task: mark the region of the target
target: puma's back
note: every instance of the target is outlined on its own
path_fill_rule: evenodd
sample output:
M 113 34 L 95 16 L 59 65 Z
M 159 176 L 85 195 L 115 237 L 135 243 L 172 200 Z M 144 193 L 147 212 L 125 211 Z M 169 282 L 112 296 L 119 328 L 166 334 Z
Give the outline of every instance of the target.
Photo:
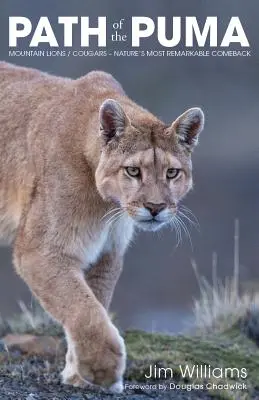
M 28 204 L 33 189 L 35 178 L 35 172 L 32 165 L 32 155 L 30 152 L 30 140 L 29 136 L 32 126 L 35 122 L 34 116 L 42 103 L 47 100 L 58 87 L 58 80 L 36 70 L 25 68 L 17 67 L 1 61 L 0 66 L 0 234 L 3 239 L 9 240 L 13 238 L 24 208 Z
M 68 157 L 73 155 L 75 163 L 78 155 L 77 149 L 83 151 L 86 134 L 89 115 L 94 106 L 93 93 L 98 98 L 98 86 L 100 91 L 104 90 L 109 91 L 107 80 L 108 74 L 97 73 L 94 79 L 86 77 L 76 80 L 52 76 L 37 70 L 15 66 L 4 62 L 0 62 L 0 235 L 3 239 L 12 240 L 24 210 L 30 202 L 30 198 L 35 186 L 37 175 L 42 173 L 44 159 L 59 158 L 66 159 L 68 152 Z M 115 80 L 112 84 L 116 90 L 121 88 Z

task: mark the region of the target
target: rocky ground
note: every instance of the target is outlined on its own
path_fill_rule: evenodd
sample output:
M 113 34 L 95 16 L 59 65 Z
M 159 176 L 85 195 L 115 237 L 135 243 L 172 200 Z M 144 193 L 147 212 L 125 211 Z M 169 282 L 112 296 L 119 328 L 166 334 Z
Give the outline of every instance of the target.
M 128 332 L 124 335 L 128 354 L 128 363 L 125 378 L 125 392 L 120 395 L 115 395 L 97 388 L 81 389 L 65 386 L 60 383 L 59 372 L 63 369 L 65 347 L 61 330 L 55 326 L 40 328 L 30 327 L 22 330 L 18 322 L 0 327 L 0 335 L 2 339 L 0 343 L 0 400 L 97 400 L 101 399 L 124 400 L 161 399 L 198 400 L 213 399 L 240 400 L 259 399 L 259 351 L 255 340 L 248 338 L 246 333 L 238 325 L 222 335 L 204 337 L 198 336 L 168 336 L 134 331 Z M 213 367 L 247 369 L 248 375 L 245 380 L 230 377 L 211 381 L 214 383 L 226 385 L 225 390 L 206 390 L 205 386 L 211 380 L 202 378 L 182 378 L 179 365 L 206 365 Z M 145 380 L 145 374 L 148 373 L 150 364 L 166 368 L 170 367 L 173 371 L 173 377 L 170 381 L 162 380 L 152 382 Z M 238 382 L 243 382 L 247 388 L 240 390 L 230 386 Z M 203 391 L 196 388 L 187 390 L 190 385 L 204 385 Z M 172 382 L 181 386 L 178 390 L 170 389 Z M 10 336 L 10 330 L 20 332 Z M 163 389 L 159 389 L 159 385 L 163 385 Z
M 140 389 L 130 390 L 126 390 L 122 395 L 114 395 L 107 392 L 82 390 L 64 387 L 59 384 L 50 384 L 46 385 L 43 381 L 38 383 L 30 378 L 25 381 L 3 377 L 0 378 L 1 392 L 1 400 L 70 400 L 139 400 L 145 400 L 156 399 L 160 400 L 177 399 L 181 400 L 202 399 L 210 399 L 214 398 L 202 391 L 192 392 L 187 392 L 183 390 L 173 393 L 169 390 L 162 392 L 158 390 L 144 390 Z
M 61 338 L 44 336 L 22 335 L 7 335 L 0 343 L 0 359 L 1 363 L 0 372 L 0 400 L 70 400 L 94 400 L 107 399 L 118 400 L 129 399 L 133 400 L 156 399 L 171 399 L 173 398 L 181 400 L 194 399 L 212 399 L 210 395 L 200 390 L 188 392 L 185 389 L 176 391 L 170 390 L 170 381 L 158 381 L 148 382 L 148 386 L 143 380 L 134 380 L 134 373 L 141 373 L 141 365 L 139 371 L 137 365 L 129 361 L 128 376 L 129 380 L 125 380 L 125 392 L 120 395 L 115 395 L 107 391 L 93 387 L 90 389 L 76 389 L 72 387 L 62 385 L 60 381 L 59 371 L 64 367 L 64 343 Z M 159 389 L 159 384 L 163 385 L 163 389 Z

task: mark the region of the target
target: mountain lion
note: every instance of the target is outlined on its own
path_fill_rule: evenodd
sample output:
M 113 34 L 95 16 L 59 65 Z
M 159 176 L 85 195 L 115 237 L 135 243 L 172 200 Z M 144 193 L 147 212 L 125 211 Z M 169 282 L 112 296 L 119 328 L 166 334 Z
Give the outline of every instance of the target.
M 107 312 L 116 283 L 122 270 L 124 254 L 136 227 L 152 232 L 175 222 L 179 202 L 192 186 L 191 152 L 197 143 L 204 124 L 204 115 L 200 108 L 192 108 L 182 114 L 172 124 L 167 125 L 128 98 L 121 86 L 112 76 L 104 72 L 94 71 L 76 80 L 52 76 L 33 69 L 17 67 L 3 62 L 0 66 L 0 234 L 14 244 L 14 267 L 47 311 L 64 327 L 68 346 L 65 369 L 62 373 L 64 383 L 82 386 L 92 383 L 107 387 L 116 392 L 122 391 L 126 356 L 124 341 L 111 321 Z

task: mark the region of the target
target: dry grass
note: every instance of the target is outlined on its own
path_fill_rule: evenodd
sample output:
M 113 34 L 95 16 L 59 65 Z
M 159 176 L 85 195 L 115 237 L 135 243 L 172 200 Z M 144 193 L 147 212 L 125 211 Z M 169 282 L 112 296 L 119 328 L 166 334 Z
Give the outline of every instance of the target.
M 217 277 L 217 255 L 213 254 L 212 266 L 213 276 L 212 283 L 210 283 L 203 277 L 199 275 L 196 263 L 193 260 L 192 264 L 200 289 L 200 298 L 194 300 L 194 304 L 193 308 L 195 320 L 195 326 L 199 332 L 204 334 L 211 333 L 223 332 L 233 327 L 241 319 L 246 316 L 249 311 L 259 309 L 259 293 L 240 293 L 239 270 L 239 223 L 237 219 L 235 222 L 234 247 L 234 265 L 233 276 L 227 278 L 223 281 Z

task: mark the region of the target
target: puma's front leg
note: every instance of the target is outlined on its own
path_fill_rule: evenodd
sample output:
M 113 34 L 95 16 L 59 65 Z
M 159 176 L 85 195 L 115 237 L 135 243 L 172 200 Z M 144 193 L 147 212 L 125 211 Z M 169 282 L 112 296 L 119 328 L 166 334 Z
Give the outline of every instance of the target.
M 65 383 L 79 385 L 89 382 L 107 387 L 115 391 L 122 391 L 122 378 L 125 368 L 125 348 L 124 343 L 117 330 L 111 322 L 105 309 L 96 298 L 84 279 L 79 260 L 64 253 L 58 247 L 52 247 L 48 240 L 41 239 L 42 245 L 32 246 L 31 242 L 26 240 L 26 234 L 20 234 L 17 239 L 15 247 L 14 260 L 17 271 L 30 287 L 46 310 L 59 322 L 63 325 L 68 342 L 68 353 L 66 359 L 66 366 L 63 372 L 63 379 Z
M 87 282 L 90 286 L 94 293 L 97 298 L 106 309 L 108 309 L 111 301 L 116 284 L 122 271 L 123 263 L 123 258 L 114 251 L 113 252 L 105 253 L 89 270 L 85 271 L 85 278 Z

